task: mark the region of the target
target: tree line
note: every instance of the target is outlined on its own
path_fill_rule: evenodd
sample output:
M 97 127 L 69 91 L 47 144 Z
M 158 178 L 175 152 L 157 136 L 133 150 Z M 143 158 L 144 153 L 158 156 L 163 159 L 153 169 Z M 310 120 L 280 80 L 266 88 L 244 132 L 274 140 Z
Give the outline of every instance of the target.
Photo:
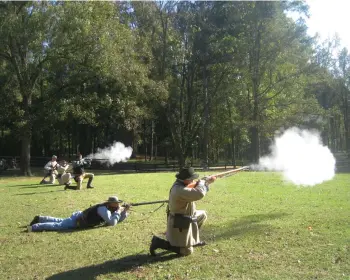
M 7 1 L 0 4 L 0 96 L 2 105 L 0 112 L 0 155 L 20 155 L 22 173 L 30 176 L 30 156 L 71 155 L 79 151 L 86 155 L 117 141 L 130 145 L 136 154 L 144 154 L 149 160 L 156 156 L 174 157 L 181 166 L 190 161 L 199 159 L 204 167 L 223 158 L 235 165 L 236 160 L 244 158 L 254 162 L 267 151 L 276 130 L 295 126 L 317 129 L 322 132 L 323 141 L 334 150 L 350 150 L 349 119 L 349 73 L 350 57 L 346 48 L 334 55 L 339 40 L 321 42 L 307 35 L 307 27 L 301 16 L 296 22 L 288 16 L 288 12 L 297 12 L 301 15 L 308 15 L 308 6 L 302 2 L 259 1 L 203 2 L 168 1 L 126 2 Z

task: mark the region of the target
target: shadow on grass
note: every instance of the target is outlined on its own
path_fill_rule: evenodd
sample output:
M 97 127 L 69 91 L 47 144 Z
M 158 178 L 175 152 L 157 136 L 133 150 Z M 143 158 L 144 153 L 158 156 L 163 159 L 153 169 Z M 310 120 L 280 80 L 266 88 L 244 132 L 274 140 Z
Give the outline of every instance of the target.
M 49 231 L 49 230 L 37 232 L 32 232 L 35 234 L 42 234 L 46 232 L 50 232 L 65 233 L 72 233 L 82 231 L 92 230 L 97 229 L 104 227 L 108 227 L 104 225 L 100 225 L 100 226 L 91 227 L 87 228 L 81 228 L 69 229 L 57 231 Z M 17 228 L 25 228 L 25 230 L 21 232 L 23 233 L 27 233 L 27 225 L 23 225 L 25 226 L 20 226 Z M 29 223 L 28 224 L 29 226 Z
M 17 187 L 21 186 L 21 189 L 28 188 L 33 188 L 48 187 L 59 187 L 64 185 L 50 184 L 32 184 L 30 185 L 16 185 Z
M 6 187 L 23 187 L 34 188 L 39 187 L 50 186 L 52 185 L 45 185 L 38 183 L 34 183 L 32 184 L 28 184 L 12 185 Z M 31 187 L 31 186 L 35 186 L 36 187 Z
M 60 231 L 58 231 L 56 232 L 61 234 L 64 233 L 71 233 L 83 231 L 88 231 L 109 227 L 107 226 L 102 224 L 102 225 L 92 227 L 82 228 L 69 229 Z
M 22 195 L 27 195 L 42 194 L 56 192 L 63 192 L 66 190 L 62 189 L 60 190 L 55 190 L 43 192 L 34 192 L 28 193 L 14 194 L 15 196 Z
M 56 183 L 57 184 L 43 184 L 37 183 L 33 183 L 31 184 L 27 184 L 11 185 L 6 187 L 23 187 L 20 189 L 27 188 L 31 188 L 48 187 L 57 187 L 62 186 L 64 185 L 60 185 Z
M 239 236 L 254 235 L 258 235 L 265 234 L 271 230 L 273 226 L 266 224 L 262 223 L 265 221 L 278 219 L 291 214 L 285 213 L 269 213 L 265 214 L 260 214 L 250 215 L 246 216 L 234 221 L 227 225 L 226 223 L 224 227 L 213 226 L 215 225 L 205 227 L 203 235 L 204 240 L 207 236 L 210 240 L 210 235 L 215 234 L 214 237 L 215 240 L 220 239 L 226 239 L 232 237 Z
M 126 271 L 133 271 L 137 274 L 140 266 L 159 262 L 163 262 L 171 260 L 180 257 L 175 254 L 171 254 L 164 252 L 163 254 L 159 254 L 156 258 L 148 254 L 139 254 L 127 256 L 122 258 L 105 262 L 97 265 L 93 265 L 59 273 L 46 278 L 48 280 L 65 280 L 69 279 L 74 280 L 78 279 L 85 280 L 95 280 L 99 276 L 106 274 L 113 273 L 118 273 Z

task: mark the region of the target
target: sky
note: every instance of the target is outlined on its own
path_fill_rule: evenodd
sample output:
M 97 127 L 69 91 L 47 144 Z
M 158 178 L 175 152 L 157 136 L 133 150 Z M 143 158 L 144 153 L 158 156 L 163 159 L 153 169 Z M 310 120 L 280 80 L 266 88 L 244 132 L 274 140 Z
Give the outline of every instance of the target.
M 341 45 L 345 47 L 350 51 L 350 29 L 349 31 L 350 23 L 350 0 L 306 0 L 310 7 L 309 11 L 310 13 L 310 18 L 305 20 L 309 28 L 308 33 L 313 36 L 317 32 L 319 33 L 322 41 L 328 38 L 333 38 L 334 34 L 337 32 L 341 40 Z

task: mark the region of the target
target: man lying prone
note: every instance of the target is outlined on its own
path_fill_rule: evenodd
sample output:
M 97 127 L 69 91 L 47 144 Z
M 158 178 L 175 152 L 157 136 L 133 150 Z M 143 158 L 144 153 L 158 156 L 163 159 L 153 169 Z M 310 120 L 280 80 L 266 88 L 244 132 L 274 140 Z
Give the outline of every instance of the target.
M 130 207 L 129 205 L 121 206 L 122 200 L 120 200 L 115 196 L 110 196 L 108 200 L 102 203 L 94 205 L 87 209 L 83 211 L 78 211 L 73 213 L 70 217 L 66 218 L 59 218 L 47 216 L 35 216 L 31 223 L 27 228 L 28 232 L 53 231 L 59 231 L 73 229 L 80 229 L 89 228 L 103 224 L 111 226 L 114 226 L 123 221 L 127 218 Z

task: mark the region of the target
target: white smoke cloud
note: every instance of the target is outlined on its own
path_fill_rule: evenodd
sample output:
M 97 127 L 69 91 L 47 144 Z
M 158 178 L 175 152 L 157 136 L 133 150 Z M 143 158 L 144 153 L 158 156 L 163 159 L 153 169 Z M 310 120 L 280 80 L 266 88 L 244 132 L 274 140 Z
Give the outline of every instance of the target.
M 125 162 L 131 157 L 133 149 L 130 147 L 125 147 L 124 143 L 118 142 L 114 142 L 113 144 L 103 149 L 99 148 L 98 147 L 97 153 L 91 154 L 87 156 L 88 158 L 97 159 L 101 162 L 108 163 L 106 164 L 112 165 L 119 162 Z
M 258 165 L 251 167 L 263 170 L 278 171 L 282 171 L 285 179 L 297 185 L 308 186 L 313 186 L 333 178 L 335 174 L 335 165 L 336 161 L 333 155 L 327 146 L 323 146 L 318 132 L 314 132 L 306 130 L 301 130 L 297 128 L 290 128 L 284 132 L 281 136 L 275 138 L 274 143 L 270 146 L 271 154 L 267 156 L 260 158 Z

